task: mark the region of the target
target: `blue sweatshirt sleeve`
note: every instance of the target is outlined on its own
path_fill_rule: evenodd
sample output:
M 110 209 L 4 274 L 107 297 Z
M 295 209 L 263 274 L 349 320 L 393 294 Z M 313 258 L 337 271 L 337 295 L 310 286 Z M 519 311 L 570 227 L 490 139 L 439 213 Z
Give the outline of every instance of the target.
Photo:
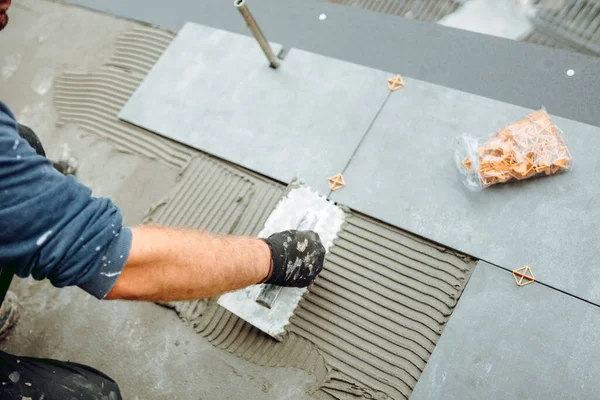
M 46 158 L 38 155 L 17 132 L 16 121 L 6 106 L 0 101 L 0 267 L 13 267 L 19 277 L 33 276 L 36 280 L 49 279 L 54 286 L 61 287 L 76 285 L 98 298 L 104 298 L 111 290 L 125 265 L 131 245 L 132 235 L 130 228 L 122 227 L 122 213 L 109 199 L 92 197 L 90 189 L 79 183 L 71 176 L 64 176 L 55 170 Z

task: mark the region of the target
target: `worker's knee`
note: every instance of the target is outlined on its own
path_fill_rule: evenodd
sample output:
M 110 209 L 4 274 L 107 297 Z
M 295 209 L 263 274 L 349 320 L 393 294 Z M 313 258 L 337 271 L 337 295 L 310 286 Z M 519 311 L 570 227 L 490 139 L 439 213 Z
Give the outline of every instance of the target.
M 81 399 L 122 400 L 118 386 L 112 379 L 93 368 L 78 364 L 47 359 L 38 359 L 14 356 L 0 351 L 0 399 L 21 399 L 25 398 L 38 399 L 67 399 L 74 398 Z

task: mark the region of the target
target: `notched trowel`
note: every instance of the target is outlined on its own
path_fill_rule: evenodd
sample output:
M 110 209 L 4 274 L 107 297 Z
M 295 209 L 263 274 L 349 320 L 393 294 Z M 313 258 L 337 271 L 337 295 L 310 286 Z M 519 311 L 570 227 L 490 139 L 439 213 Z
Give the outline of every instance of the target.
M 286 195 L 282 198 L 268 218 L 263 229 L 258 236 L 265 238 L 276 232 L 289 229 L 308 230 L 313 230 L 318 233 L 325 249 L 329 250 L 343 224 L 345 215 L 342 209 L 310 189 L 304 186 L 293 184 L 288 190 Z M 285 335 L 285 327 L 307 288 L 289 288 L 266 284 L 252 286 L 244 289 L 222 295 L 218 300 L 219 304 L 277 340 L 282 340 Z

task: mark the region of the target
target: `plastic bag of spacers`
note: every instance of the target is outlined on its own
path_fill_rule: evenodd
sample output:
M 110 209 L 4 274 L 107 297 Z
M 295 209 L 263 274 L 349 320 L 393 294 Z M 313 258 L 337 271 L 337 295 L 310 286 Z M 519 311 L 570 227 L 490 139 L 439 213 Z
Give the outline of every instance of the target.
M 471 137 L 465 134 L 457 138 L 454 157 L 462 182 L 470 191 L 478 191 L 493 185 L 518 180 L 524 180 L 536 177 L 549 176 L 572 169 L 572 156 L 563 138 L 562 132 L 552 121 L 545 108 L 527 115 L 524 119 L 513 123 L 499 130 L 487 140 Z

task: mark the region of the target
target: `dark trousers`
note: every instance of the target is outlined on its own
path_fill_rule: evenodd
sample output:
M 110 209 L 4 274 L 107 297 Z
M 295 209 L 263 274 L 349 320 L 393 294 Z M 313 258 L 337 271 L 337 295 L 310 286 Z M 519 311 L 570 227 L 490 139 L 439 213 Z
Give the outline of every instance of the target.
M 117 385 L 112 379 L 100 372 L 90 367 L 70 362 L 65 362 L 49 359 L 40 359 L 25 357 L 19 357 L 0 351 L 0 400 L 20 399 L 45 400 L 121 400 L 120 392 Z M 38 154 L 45 156 L 44 150 L 39 139 L 31 129 L 19 124 L 18 129 L 19 135 L 24 139 L 35 149 Z M 1 304 L 12 279 L 13 271 L 0 268 L 0 304 Z
M 117 385 L 112 379 L 100 372 L 90 367 L 70 362 L 64 362 L 48 359 L 40 359 L 14 356 L 0 351 L 0 399 L 5 400 L 20 399 L 67 400 L 75 399 L 96 400 L 121 400 L 120 392 Z

